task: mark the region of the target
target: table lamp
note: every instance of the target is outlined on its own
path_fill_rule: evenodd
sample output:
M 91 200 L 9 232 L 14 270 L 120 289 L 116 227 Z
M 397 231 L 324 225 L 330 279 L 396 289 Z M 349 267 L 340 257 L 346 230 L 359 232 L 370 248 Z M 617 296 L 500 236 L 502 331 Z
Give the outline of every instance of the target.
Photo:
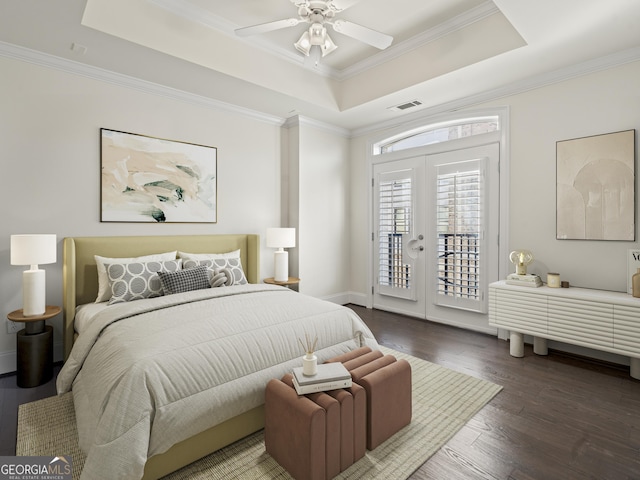
M 275 271 L 274 280 L 277 282 L 287 282 L 289 277 L 288 270 L 288 253 L 283 249 L 286 248 L 295 247 L 295 228 L 268 228 L 266 235 L 266 243 L 268 247 L 279 249 L 275 252 L 274 261 Z
M 45 298 L 46 294 L 45 283 L 45 271 L 38 268 L 38 264 L 48 264 L 56 262 L 56 234 L 29 234 L 27 235 L 11 235 L 11 265 L 29 265 L 30 269 L 23 271 L 23 316 L 35 316 L 44 314 L 46 310 Z
M 527 250 L 515 250 L 510 253 L 510 260 L 516 267 L 516 274 L 521 275 L 527 275 L 527 266 L 533 262 L 534 258 L 533 254 Z

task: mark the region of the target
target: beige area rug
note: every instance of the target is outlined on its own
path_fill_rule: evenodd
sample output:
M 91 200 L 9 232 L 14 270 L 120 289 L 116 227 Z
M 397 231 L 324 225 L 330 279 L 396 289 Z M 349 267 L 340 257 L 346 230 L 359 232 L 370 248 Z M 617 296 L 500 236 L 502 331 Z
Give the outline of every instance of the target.
M 382 351 L 408 360 L 412 367 L 413 399 L 413 415 L 411 424 L 392 437 L 337 477 L 341 479 L 369 478 L 392 479 L 406 479 L 453 436 L 465 423 L 500 391 L 502 387 L 381 346 Z M 36 456 L 71 455 L 73 459 L 73 479 L 79 478 L 85 455 L 78 448 L 73 403 L 71 393 L 26 404 L 20 405 L 16 452 L 18 456 Z M 257 432 L 166 477 L 171 480 L 190 479 L 291 479 L 288 474 L 265 450 L 262 432 Z

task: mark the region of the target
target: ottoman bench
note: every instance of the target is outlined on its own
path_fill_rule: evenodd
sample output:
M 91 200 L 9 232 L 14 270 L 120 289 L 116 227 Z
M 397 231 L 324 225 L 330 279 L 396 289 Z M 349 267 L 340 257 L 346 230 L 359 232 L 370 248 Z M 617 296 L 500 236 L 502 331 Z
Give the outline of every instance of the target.
M 266 451 L 297 480 L 323 480 L 332 478 L 364 456 L 366 447 L 366 395 L 363 388 L 355 383 L 349 388 L 298 396 L 293 386 L 291 374 L 287 374 L 280 380 L 273 379 L 268 382 L 265 392 L 265 443 Z
M 397 360 L 393 355 L 384 355 L 379 351 L 373 351 L 368 347 L 364 347 L 330 359 L 329 362 L 341 362 L 351 374 L 353 382 L 363 387 L 366 393 L 367 431 L 366 448 L 371 451 L 411 422 L 412 408 L 411 368 L 409 363 L 404 359 Z

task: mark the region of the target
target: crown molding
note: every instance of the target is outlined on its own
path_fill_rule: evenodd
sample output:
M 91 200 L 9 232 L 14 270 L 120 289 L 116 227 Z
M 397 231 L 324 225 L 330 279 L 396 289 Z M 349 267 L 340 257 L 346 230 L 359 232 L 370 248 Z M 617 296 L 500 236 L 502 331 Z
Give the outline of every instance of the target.
M 522 93 L 583 76 L 613 68 L 640 60 L 640 46 L 626 50 L 535 76 L 494 89 L 489 90 L 430 107 L 423 108 L 419 111 L 389 120 L 352 130 L 352 136 L 357 137 L 411 122 L 418 119 L 425 118 L 444 113 L 471 107 L 479 104 Z
M 76 75 L 82 76 L 106 83 L 136 90 L 147 93 L 201 106 L 217 109 L 241 115 L 266 123 L 278 126 L 282 126 L 286 122 L 284 118 L 267 114 L 254 110 L 220 101 L 203 96 L 122 74 L 117 73 L 98 67 L 88 65 L 8 43 L 0 42 L 0 56 L 22 61 L 36 65 L 57 70 Z
M 294 115 L 294 116 L 287 118 L 282 127 L 289 128 L 303 126 L 308 126 L 342 136 L 346 138 L 351 138 L 351 131 L 347 129 L 306 117 L 299 115 Z
M 115 85 L 124 87 L 197 105 L 221 110 L 245 116 L 261 122 L 288 128 L 292 126 L 305 124 L 347 137 L 356 137 L 410 122 L 414 120 L 464 108 L 532 90 L 578 77 L 605 70 L 640 60 L 640 47 L 631 48 L 606 56 L 536 76 L 495 89 L 489 90 L 430 107 L 423 108 L 419 111 L 367 126 L 350 130 L 326 123 L 299 116 L 285 118 L 267 114 L 176 89 L 59 57 L 0 41 L 0 57 L 10 58 Z

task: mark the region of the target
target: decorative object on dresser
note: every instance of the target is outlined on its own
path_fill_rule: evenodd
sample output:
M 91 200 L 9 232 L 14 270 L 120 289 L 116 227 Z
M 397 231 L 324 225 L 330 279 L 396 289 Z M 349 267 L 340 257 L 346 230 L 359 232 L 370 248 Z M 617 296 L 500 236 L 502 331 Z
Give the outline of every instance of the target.
M 527 266 L 533 262 L 534 258 L 533 254 L 527 250 L 516 250 L 511 252 L 509 257 L 511 262 L 516 266 L 516 275 L 527 275 Z
M 547 272 L 547 286 L 553 288 L 560 288 L 561 286 L 560 274 L 558 273 L 553 273 L 549 272 L 548 274 Z
M 556 143 L 557 165 L 557 215 L 557 239 L 635 241 L 635 129 L 561 141 Z
M 632 280 L 632 293 L 633 297 L 639 298 L 640 296 L 640 268 L 638 268 L 636 273 L 633 275 Z
M 516 272 L 512 273 L 507 276 L 507 283 L 517 285 L 532 287 L 538 287 L 542 285 L 542 281 L 538 275 L 531 274 L 527 274 L 527 266 L 533 262 L 534 258 L 533 254 L 527 250 L 516 250 L 511 252 L 509 258 L 516 268 Z
M 635 274 L 640 268 L 640 250 L 636 249 L 628 249 L 627 275 L 627 293 L 633 295 L 633 278 Z
M 548 352 L 547 339 L 627 356 L 630 358 L 630 376 L 640 380 L 640 302 L 624 293 L 573 287 L 569 289 L 545 287 L 527 290 L 501 281 L 489 285 L 489 325 L 510 330 L 510 354 L 515 357 L 524 357 L 524 334 L 532 335 L 534 339 L 534 353 L 545 356 Z
M 101 222 L 112 222 L 217 223 L 217 149 L 213 147 L 156 138 L 101 128 Z
M 38 267 L 39 264 L 50 264 L 56 262 L 56 234 L 27 234 L 25 235 L 11 235 L 11 265 L 30 265 L 30 269 L 23 271 L 23 305 L 22 312 L 24 316 L 44 315 L 46 309 L 45 299 L 46 295 L 46 272 Z
M 274 278 L 275 282 L 286 282 L 289 280 L 288 267 L 288 252 L 283 249 L 295 247 L 295 228 L 268 228 L 266 234 L 266 245 L 270 248 L 278 248 L 274 255 Z

